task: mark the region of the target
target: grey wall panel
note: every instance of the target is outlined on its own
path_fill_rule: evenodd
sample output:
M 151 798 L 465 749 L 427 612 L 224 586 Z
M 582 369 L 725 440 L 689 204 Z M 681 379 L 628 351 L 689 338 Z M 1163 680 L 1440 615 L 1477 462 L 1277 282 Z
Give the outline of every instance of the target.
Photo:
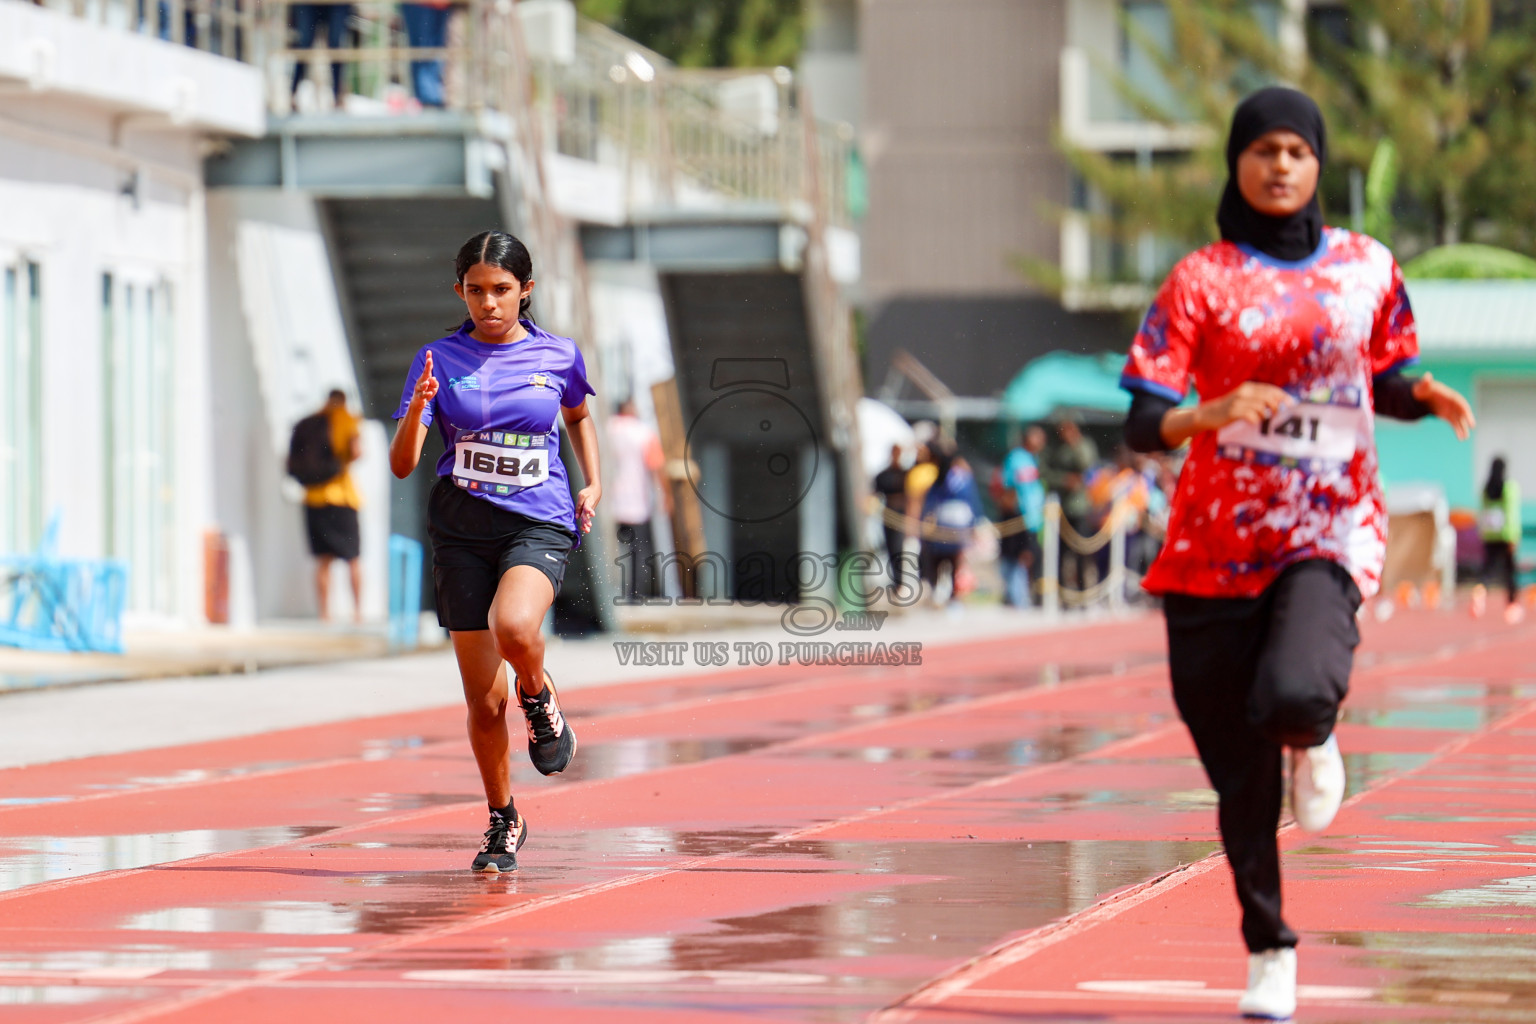
M 1020 254 L 1056 260 L 1060 243 L 1050 206 L 1066 203 L 1067 170 L 1052 146 L 1051 131 L 1059 112 L 1058 55 L 1065 41 L 1065 0 L 868 0 L 862 10 L 861 38 L 864 55 L 866 115 L 863 143 L 869 169 L 870 209 L 864 227 L 864 293 L 875 306 L 896 295 L 914 293 L 988 295 L 1029 292 L 1028 283 L 1010 267 L 1010 257 Z
M 204 165 L 205 183 L 210 187 L 271 187 L 281 183 L 281 158 L 279 142 L 274 136 L 260 139 L 232 141 L 228 148 L 207 158 Z
M 463 135 L 437 136 L 300 137 L 296 139 L 298 186 L 305 188 L 388 186 L 393 187 L 463 187 L 465 182 L 465 146 Z

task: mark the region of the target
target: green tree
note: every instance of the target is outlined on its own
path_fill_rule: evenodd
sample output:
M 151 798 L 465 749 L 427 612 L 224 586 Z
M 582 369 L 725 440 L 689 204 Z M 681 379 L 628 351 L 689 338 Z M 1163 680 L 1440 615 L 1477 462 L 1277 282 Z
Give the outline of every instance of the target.
M 1309 77 L 1329 106 L 1330 126 L 1340 125 L 1340 157 L 1353 167 L 1368 162 L 1378 139 L 1390 139 L 1396 145 L 1400 188 L 1413 207 L 1403 222 L 1426 242 L 1457 244 L 1482 227 L 1496 232 L 1528 249 L 1535 243 L 1528 192 L 1536 165 L 1529 161 L 1530 123 L 1536 109 L 1531 100 L 1531 70 L 1536 64 L 1536 35 L 1518 7 L 1493 0 L 1350 0 L 1351 46 L 1319 38 Z M 1524 222 L 1511 224 L 1505 211 L 1524 209 Z M 1518 144 L 1523 135 L 1526 147 L 1523 161 Z
M 804 20 L 800 0 L 577 0 L 580 12 L 622 33 L 685 67 L 769 67 L 796 64 L 803 38 Z
M 1215 238 L 1214 209 L 1226 174 L 1223 151 L 1231 110 L 1244 94 L 1265 83 L 1294 83 L 1318 100 L 1330 128 L 1330 161 L 1322 186 L 1322 201 L 1332 223 L 1349 223 L 1352 173 L 1358 176 L 1367 229 L 1391 236 L 1394 225 L 1409 250 L 1481 236 L 1521 251 L 1536 252 L 1536 18 L 1531 0 L 1348 0 L 1340 15 L 1287 30 L 1277 5 L 1241 0 L 1166 0 L 1170 29 L 1167 40 L 1151 40 L 1128 20 L 1123 25 L 1132 45 L 1142 49 L 1170 86 L 1160 104 L 1119 76 L 1115 83 L 1123 99 L 1144 117 L 1171 125 L 1201 124 L 1206 130 L 1203 143 L 1175 156 L 1150 159 L 1082 150 L 1063 140 L 1060 147 L 1071 165 L 1104 200 L 1109 210 L 1090 219 L 1092 228 L 1126 243 L 1147 231 L 1191 249 Z

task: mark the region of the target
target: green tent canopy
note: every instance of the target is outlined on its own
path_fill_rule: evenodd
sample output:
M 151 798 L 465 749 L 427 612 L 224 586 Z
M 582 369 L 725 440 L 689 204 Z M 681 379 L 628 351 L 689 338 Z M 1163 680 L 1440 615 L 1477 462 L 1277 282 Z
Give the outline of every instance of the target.
M 1062 351 L 1057 351 L 1040 357 L 1027 364 L 1005 388 L 1001 400 L 1003 417 L 1018 422 L 1039 421 L 1065 410 L 1108 416 L 1122 416 L 1129 409 L 1130 395 L 1118 386 L 1126 356 L 1118 353 L 1104 353 L 1092 356 Z

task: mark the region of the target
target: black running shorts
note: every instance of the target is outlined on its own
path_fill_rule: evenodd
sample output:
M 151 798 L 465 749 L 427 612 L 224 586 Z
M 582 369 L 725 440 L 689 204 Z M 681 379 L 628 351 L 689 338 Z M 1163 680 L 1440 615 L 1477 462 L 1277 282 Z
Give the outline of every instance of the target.
M 530 565 L 545 573 L 558 595 L 576 537 L 564 528 L 501 508 L 460 488 L 444 476 L 437 481 L 429 499 L 427 525 L 433 549 L 435 591 L 439 624 L 451 631 L 472 631 L 489 629 L 489 612 L 502 576 L 514 565 Z
M 348 561 L 358 558 L 360 553 L 360 538 L 359 517 L 356 509 L 343 506 L 305 506 L 306 526 L 311 553 L 317 557 L 333 557 Z

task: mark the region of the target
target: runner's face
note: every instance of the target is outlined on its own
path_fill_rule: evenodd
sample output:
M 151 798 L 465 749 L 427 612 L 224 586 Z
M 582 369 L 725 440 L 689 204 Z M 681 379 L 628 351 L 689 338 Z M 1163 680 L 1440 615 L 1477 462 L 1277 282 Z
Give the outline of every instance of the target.
M 1315 193 L 1320 169 L 1319 162 L 1308 142 L 1296 132 L 1278 128 L 1259 137 L 1240 154 L 1237 164 L 1237 184 L 1242 197 L 1258 212 L 1273 217 L 1290 216 L 1305 207 Z
M 520 300 L 531 293 L 534 283 L 531 279 L 525 285 L 507 270 L 481 262 L 469 269 L 461 282 L 455 285 L 455 291 L 465 302 L 477 334 L 488 339 L 501 338 L 517 328 Z

